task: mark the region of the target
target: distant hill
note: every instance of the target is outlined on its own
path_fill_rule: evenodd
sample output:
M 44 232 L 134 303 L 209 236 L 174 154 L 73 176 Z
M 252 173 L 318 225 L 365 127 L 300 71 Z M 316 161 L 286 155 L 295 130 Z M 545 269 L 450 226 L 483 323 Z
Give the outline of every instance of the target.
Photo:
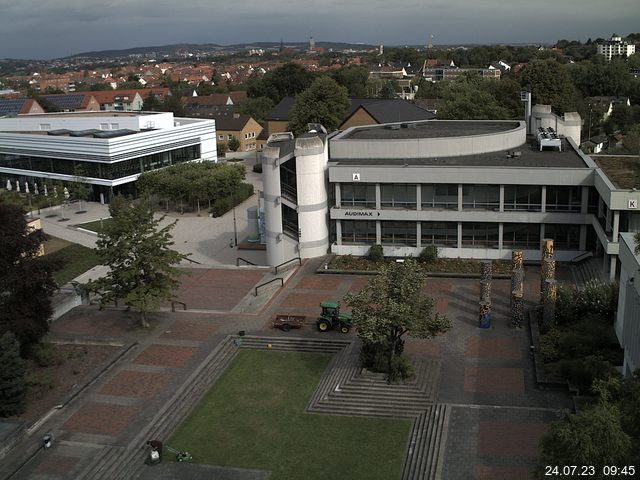
M 66 59 L 83 58 L 118 58 L 127 57 L 133 55 L 148 56 L 154 54 L 159 57 L 168 56 L 175 56 L 182 51 L 184 52 L 209 54 L 218 52 L 235 51 L 243 50 L 253 48 L 260 48 L 264 49 L 273 48 L 278 48 L 281 42 L 252 42 L 229 45 L 222 45 L 210 43 L 206 44 L 176 44 L 159 46 L 137 47 L 127 49 L 84 52 L 65 57 Z M 345 43 L 341 42 L 316 42 L 316 46 L 327 50 L 332 49 L 336 50 L 353 49 L 359 50 L 377 48 L 373 45 Z M 283 46 L 297 49 L 304 48 L 308 45 L 308 42 L 285 42 Z

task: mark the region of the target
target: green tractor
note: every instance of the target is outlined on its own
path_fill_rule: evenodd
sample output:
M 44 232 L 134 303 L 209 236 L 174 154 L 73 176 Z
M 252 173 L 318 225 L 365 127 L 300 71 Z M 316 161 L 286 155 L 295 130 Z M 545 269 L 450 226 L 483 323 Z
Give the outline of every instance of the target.
M 322 310 L 316 324 L 319 331 L 323 332 L 334 329 L 338 329 L 343 333 L 348 333 L 352 326 L 352 317 L 350 313 L 340 313 L 340 307 L 339 302 L 333 301 L 324 301 L 319 304 Z

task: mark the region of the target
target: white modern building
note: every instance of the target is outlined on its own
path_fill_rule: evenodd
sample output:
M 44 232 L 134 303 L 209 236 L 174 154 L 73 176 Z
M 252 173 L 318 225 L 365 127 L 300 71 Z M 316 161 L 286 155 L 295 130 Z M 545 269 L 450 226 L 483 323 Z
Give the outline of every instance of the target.
M 597 53 L 605 57 L 606 61 L 610 61 L 614 57 L 621 57 L 625 58 L 635 54 L 636 48 L 635 44 L 623 41 L 621 37 L 615 34 L 610 37 L 611 38 L 603 43 L 597 44 Z
M 204 160 L 217 162 L 215 121 L 210 120 L 183 118 L 174 118 L 173 113 L 139 112 L 75 112 L 25 115 L 9 118 L 0 118 L 0 185 L 6 184 L 7 180 L 42 184 L 48 181 L 71 182 L 81 174 L 93 187 L 94 198 L 107 200 L 117 193 L 135 194 L 135 182 L 141 173 L 183 162 Z
M 638 211 L 640 178 L 637 185 L 620 184 L 613 174 L 615 166 L 603 160 L 595 161 L 578 150 L 581 118 L 573 112 L 558 118 L 548 107 L 535 106 L 528 126 L 522 121 L 425 121 L 354 127 L 328 137 L 317 128 L 297 139 L 290 134 L 271 136 L 263 158 L 264 204 L 267 234 L 267 259 L 272 266 L 297 256 L 307 258 L 328 253 L 366 255 L 373 244 L 382 244 L 386 256 L 417 256 L 427 245 L 436 245 L 442 257 L 508 260 L 513 249 L 522 249 L 527 260 L 539 260 L 541 239 L 554 238 L 556 259 L 568 261 L 590 254 L 602 258 L 603 269 L 614 280 L 618 269 L 619 232 L 640 230 L 640 215 Z
M 635 253 L 636 245 L 633 233 L 623 233 L 621 236 L 619 257 L 621 263 L 617 317 L 615 323 L 615 329 L 621 346 L 624 350 L 623 375 L 630 376 L 635 370 L 640 368 L 640 255 Z

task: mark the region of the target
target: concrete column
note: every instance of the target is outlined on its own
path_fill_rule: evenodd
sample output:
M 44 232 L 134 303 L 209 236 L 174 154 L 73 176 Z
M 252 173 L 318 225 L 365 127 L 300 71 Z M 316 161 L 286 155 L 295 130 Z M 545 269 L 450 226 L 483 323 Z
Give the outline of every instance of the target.
M 416 223 L 416 244 L 417 248 L 421 248 L 421 223 L 422 222 L 418 221 Z
M 381 209 L 381 187 L 379 183 L 376 183 L 375 186 L 376 203 L 375 203 L 377 211 Z
M 341 207 L 341 185 L 339 182 L 335 183 L 335 206 L 339 208 Z
M 544 185 L 540 188 L 542 189 L 541 194 L 541 212 L 544 213 L 546 212 L 546 185 Z
M 499 232 L 498 249 L 500 253 L 503 249 L 503 239 L 504 229 L 504 225 L 503 223 L 499 223 Z
M 580 225 L 579 242 L 579 250 L 583 251 L 586 250 L 587 229 L 587 225 Z
M 381 223 L 380 221 L 376 221 L 376 244 L 381 244 Z
M 540 224 L 540 243 L 542 246 L 543 241 L 545 238 L 545 224 Z
M 458 211 L 462 211 L 463 209 L 463 186 L 462 184 L 458 184 Z
M 418 211 L 421 211 L 421 185 L 419 182 L 416 186 L 416 206 Z
M 338 246 L 342 245 L 342 235 L 341 220 L 336 220 L 336 242 Z
M 458 222 L 457 229 L 457 248 L 462 248 L 462 223 L 460 222 Z
M 616 265 L 617 255 L 610 255 L 610 264 L 609 277 L 609 281 L 611 282 L 615 281 L 616 273 Z
M 581 213 L 587 215 L 588 211 L 589 187 L 588 186 L 584 186 L 582 187 L 581 196 Z
M 504 197 L 505 199 L 504 185 L 500 185 L 499 196 L 499 212 L 504 212 Z
M 620 211 L 615 210 L 617 211 L 613 211 L 613 223 L 612 242 L 617 243 L 619 240 L 619 231 L 620 215 Z

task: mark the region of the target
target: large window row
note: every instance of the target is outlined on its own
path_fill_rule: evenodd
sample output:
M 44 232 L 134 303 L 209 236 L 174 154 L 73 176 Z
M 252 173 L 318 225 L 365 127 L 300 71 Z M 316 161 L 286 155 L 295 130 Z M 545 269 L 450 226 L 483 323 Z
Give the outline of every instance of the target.
M 539 250 L 541 243 L 541 224 L 511 223 L 503 223 L 502 249 L 516 249 Z M 488 222 L 462 222 L 462 248 L 481 248 L 498 249 L 500 236 L 499 224 Z M 454 248 L 458 246 L 458 222 L 421 222 L 421 233 L 420 240 L 421 246 L 431 245 Z M 398 221 L 380 221 L 381 243 L 387 245 L 417 246 L 417 226 L 416 222 Z M 341 238 L 343 245 L 372 245 L 376 243 L 376 221 L 341 220 L 342 233 Z M 579 250 L 580 225 L 545 224 L 544 237 L 555 239 L 555 248 L 559 250 Z
M 542 186 L 528 185 L 504 185 L 504 211 L 519 211 L 538 212 L 542 211 Z M 500 207 L 500 185 L 462 185 L 462 210 L 481 210 L 498 211 Z M 421 184 L 421 208 L 425 210 L 432 209 L 458 209 L 458 184 Z M 582 204 L 582 186 L 546 186 L 546 212 L 580 212 Z M 417 209 L 417 184 L 380 184 L 380 204 L 382 208 Z M 341 184 L 341 205 L 376 208 L 376 184 L 346 184 Z M 597 212 L 598 194 L 592 187 L 589 194 L 588 210 L 591 214 Z
M 156 169 L 175 164 L 197 159 L 200 157 L 200 144 L 173 150 L 112 163 L 89 162 L 87 161 L 7 154 L 0 153 L 0 166 L 10 168 L 50 173 L 73 175 L 80 175 L 84 177 L 108 179 L 112 180 Z

